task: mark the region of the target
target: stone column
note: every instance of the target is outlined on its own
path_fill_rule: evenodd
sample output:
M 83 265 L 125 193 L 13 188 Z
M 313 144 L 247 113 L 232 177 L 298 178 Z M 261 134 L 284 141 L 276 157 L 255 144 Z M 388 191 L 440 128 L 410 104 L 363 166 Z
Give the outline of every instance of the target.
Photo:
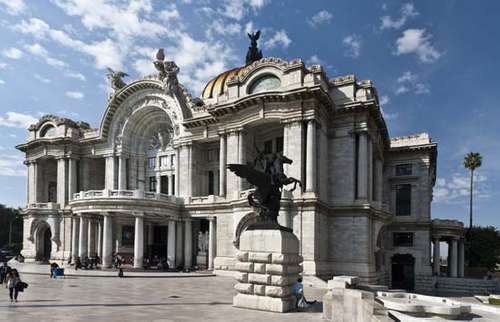
M 451 261 L 449 258 L 448 265 L 448 266 L 450 270 L 450 277 L 457 277 L 457 271 L 458 265 L 457 261 L 458 257 L 458 239 L 453 238 L 451 242 L 451 251 L 450 256 L 451 254 Z
M 433 252 L 433 272 L 434 274 L 439 276 L 440 274 L 440 239 L 439 237 L 435 237 L 433 240 L 434 245 Z
M 28 176 L 27 180 L 28 190 L 28 204 L 35 203 L 37 203 L 38 200 L 37 195 L 37 180 L 38 164 L 35 162 L 29 162 L 28 165 Z
M 465 256 L 464 251 L 464 240 L 462 239 L 460 239 L 458 245 L 458 277 L 464 277 L 464 260 Z
M 358 168 L 357 172 L 358 176 L 357 181 L 358 190 L 358 194 L 357 198 L 359 199 L 368 200 L 368 133 L 363 132 L 359 133 L 359 137 L 358 158 L 358 162 L 357 166 Z
M 102 259 L 103 238 L 103 225 L 102 220 L 98 219 L 98 228 L 97 249 L 97 253 L 98 257 Z
M 145 165 L 145 160 L 143 156 L 137 158 L 138 162 L 138 170 L 137 187 L 139 190 L 144 191 L 145 189 L 146 184 Z
M 215 235 L 215 219 L 214 217 L 210 217 L 209 219 L 208 217 L 209 223 L 209 234 L 208 263 L 208 267 L 209 271 L 214 269 L 214 264 L 215 250 L 216 246 L 215 244 L 216 240 Z
M 158 170 L 155 174 L 156 180 L 156 193 L 161 193 L 161 175 L 159 171 Z
M 126 162 L 126 158 L 123 156 L 119 156 L 118 161 L 118 189 L 121 190 L 126 190 L 127 188 L 127 175 Z
M 184 268 L 186 269 L 190 269 L 192 265 L 192 223 L 191 219 L 187 219 L 185 222 L 184 247 Z
M 61 206 L 59 207 L 64 208 L 66 204 L 66 159 L 62 158 L 58 158 L 60 159 L 57 159 L 57 203 Z
M 105 188 L 111 190 L 115 189 L 115 175 L 114 171 L 115 167 L 115 157 L 113 156 L 109 156 L 105 158 Z
M 73 199 L 73 194 L 77 192 L 77 174 L 76 159 L 72 158 L 68 159 L 68 201 Z
M 87 255 L 88 257 L 88 248 L 87 250 L 88 244 L 88 220 L 89 219 L 82 215 L 80 216 L 79 235 L 79 247 L 78 245 L 79 252 L 79 256 L 82 261 Z
M 174 183 L 175 187 L 174 192 L 176 192 L 172 195 L 179 196 L 180 196 L 180 191 L 179 193 L 180 187 L 180 168 L 179 164 L 180 162 L 180 158 L 179 153 L 180 149 L 179 147 L 176 151 L 175 160 L 175 179 Z
M 174 187 L 174 179 L 173 181 L 174 177 L 171 175 L 169 175 L 167 181 L 168 179 L 168 194 L 170 195 L 174 195 L 173 191 Z
M 307 124 L 306 143 L 306 191 L 310 192 L 314 192 L 316 189 L 316 171 L 315 173 L 316 167 L 316 125 L 314 120 L 309 120 Z
M 87 253 L 89 257 L 91 257 L 95 255 L 95 224 L 93 219 L 89 219 L 88 224 L 88 233 L 87 237 L 88 243 Z
M 168 229 L 167 260 L 168 264 L 170 268 L 175 268 L 176 262 L 175 264 L 176 240 L 176 222 L 173 220 L 169 220 L 168 223 Z
M 80 218 L 79 218 L 75 216 L 72 219 L 73 226 L 72 233 L 72 262 L 75 263 L 76 259 L 79 255 L 79 230 Z
M 219 163 L 219 195 L 223 197 L 226 193 L 226 170 L 227 172 L 226 165 L 226 138 L 225 134 L 221 134 L 220 137 Z
M 238 133 L 238 163 L 241 164 L 245 164 L 245 136 L 245 132 L 241 129 Z M 245 190 L 246 180 L 243 179 L 239 177 L 237 178 L 238 182 L 238 190 L 241 191 Z
M 143 233 L 144 231 L 143 220 L 143 216 L 141 213 L 140 215 L 136 215 L 135 219 L 135 223 L 134 246 L 134 268 L 141 268 L 143 267 L 144 245 L 144 237 Z
M 108 268 L 106 267 L 111 267 L 112 261 L 113 238 L 112 227 L 112 217 L 106 213 L 102 216 L 104 217 L 103 222 L 103 239 L 102 262 L 102 266 Z

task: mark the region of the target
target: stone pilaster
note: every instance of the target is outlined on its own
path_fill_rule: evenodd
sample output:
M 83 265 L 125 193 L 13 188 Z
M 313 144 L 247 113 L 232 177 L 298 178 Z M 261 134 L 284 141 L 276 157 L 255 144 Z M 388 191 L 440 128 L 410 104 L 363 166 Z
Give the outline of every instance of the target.
M 105 188 L 111 190 L 115 189 L 115 157 L 113 156 L 109 156 L 105 158 Z
M 127 188 L 127 169 L 126 165 L 127 159 L 123 156 L 119 156 L 118 159 L 118 189 L 121 190 L 126 190 Z
M 369 195 L 368 192 L 368 132 L 359 132 L 359 144 L 357 154 L 358 152 L 357 177 L 358 194 L 357 197 L 358 199 L 367 200 Z
M 76 167 L 77 161 L 78 160 L 71 158 L 69 159 L 68 160 L 68 201 L 72 199 L 73 199 L 73 194 L 77 193 L 77 165 Z

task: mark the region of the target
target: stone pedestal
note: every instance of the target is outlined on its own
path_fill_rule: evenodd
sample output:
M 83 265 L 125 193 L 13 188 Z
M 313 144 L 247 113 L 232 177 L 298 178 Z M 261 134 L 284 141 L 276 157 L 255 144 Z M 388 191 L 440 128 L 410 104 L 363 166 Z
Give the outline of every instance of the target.
M 208 258 L 207 256 L 207 252 L 203 251 L 199 251 L 196 257 L 196 263 L 198 267 L 206 269 L 207 267 L 207 262 Z
M 238 293 L 233 299 L 233 305 L 236 307 L 276 312 L 286 312 L 295 309 L 295 298 L 292 294 L 292 286 L 296 281 L 303 267 L 299 266 L 303 259 L 299 255 L 299 241 L 293 233 L 283 230 L 261 229 L 257 230 L 247 230 L 240 236 L 240 250 L 237 255 L 237 262 L 234 268 L 238 271 L 237 276 L 238 283 L 234 286 Z

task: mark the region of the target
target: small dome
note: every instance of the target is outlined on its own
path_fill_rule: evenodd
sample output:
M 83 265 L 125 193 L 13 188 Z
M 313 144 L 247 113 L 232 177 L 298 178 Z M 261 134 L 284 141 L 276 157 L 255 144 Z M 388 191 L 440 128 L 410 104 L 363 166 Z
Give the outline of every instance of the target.
M 239 67 L 224 72 L 220 74 L 214 78 L 209 81 L 205 87 L 202 93 L 202 98 L 205 99 L 213 98 L 221 95 L 227 91 L 227 81 L 234 76 L 240 76 L 245 67 Z

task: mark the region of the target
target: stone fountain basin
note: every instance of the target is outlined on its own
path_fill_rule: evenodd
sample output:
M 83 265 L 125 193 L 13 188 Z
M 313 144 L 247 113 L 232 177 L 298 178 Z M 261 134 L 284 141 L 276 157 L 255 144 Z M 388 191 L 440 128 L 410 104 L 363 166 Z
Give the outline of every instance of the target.
M 425 314 L 423 313 L 450 316 L 458 316 L 462 314 L 466 314 L 471 312 L 471 306 L 462 304 L 462 303 L 441 297 L 427 296 L 418 294 L 401 292 L 377 292 L 377 299 L 388 309 L 403 312 Z

